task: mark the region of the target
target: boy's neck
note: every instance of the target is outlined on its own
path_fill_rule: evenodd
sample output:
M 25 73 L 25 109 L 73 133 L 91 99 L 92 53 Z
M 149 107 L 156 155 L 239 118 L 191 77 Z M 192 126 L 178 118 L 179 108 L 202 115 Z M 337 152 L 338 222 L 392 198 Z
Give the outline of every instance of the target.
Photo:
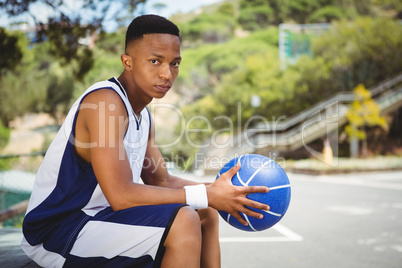
M 141 112 L 152 100 L 152 99 L 148 102 L 143 102 L 141 96 L 136 95 L 135 91 L 130 87 L 129 83 L 126 79 L 123 72 L 117 79 L 120 83 L 124 89 L 127 94 L 128 99 L 136 116 L 139 117 L 141 113 Z

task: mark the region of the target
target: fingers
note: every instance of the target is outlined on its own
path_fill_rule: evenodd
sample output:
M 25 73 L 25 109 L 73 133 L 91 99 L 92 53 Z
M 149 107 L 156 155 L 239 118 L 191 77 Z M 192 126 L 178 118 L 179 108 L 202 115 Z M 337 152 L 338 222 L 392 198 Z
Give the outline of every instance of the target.
M 270 210 L 270 206 L 266 204 L 262 203 L 246 198 L 242 201 L 243 205 L 251 208 L 260 209 L 266 211 Z M 245 214 L 255 217 L 259 217 L 255 215 L 253 210 L 248 209 L 244 211 L 241 212 L 247 213 Z M 246 212 L 251 211 L 252 213 L 253 214 L 249 214 Z
M 234 214 L 230 214 L 242 224 L 246 226 L 248 225 L 248 222 L 239 214 L 241 213 L 232 213 Z
M 265 216 L 262 214 L 257 212 L 250 209 L 246 207 L 245 207 L 238 212 L 231 213 L 231 215 L 235 218 L 242 224 L 246 226 L 248 225 L 248 222 L 243 217 L 245 215 L 260 219 L 261 219 Z M 245 214 L 243 216 L 241 214 Z
M 260 192 L 261 193 L 265 193 L 269 192 L 269 188 L 265 186 L 239 186 L 241 187 L 241 191 L 243 191 L 243 193 L 247 194 Z
M 223 176 L 227 178 L 225 179 L 230 179 L 239 171 L 240 167 L 240 163 L 238 162 L 237 164 L 221 175 L 221 177 Z
M 249 199 L 246 197 L 239 199 L 235 210 L 228 213 L 230 214 L 234 217 L 242 224 L 247 226 L 248 225 L 247 221 L 243 218 L 241 214 L 243 213 L 245 215 L 253 217 L 258 219 L 262 219 L 265 215 L 261 212 L 270 210 L 270 206 L 263 203 L 258 202 L 254 200 Z M 256 209 L 263 210 L 261 211 L 256 211 Z
M 216 209 L 226 211 L 235 218 L 242 224 L 247 226 L 248 222 L 242 217 L 243 214 L 249 216 L 262 219 L 264 215 L 252 209 L 259 209 L 265 211 L 267 211 L 271 208 L 267 205 L 247 198 L 247 195 L 253 193 L 267 193 L 270 188 L 263 186 L 234 186 L 231 182 L 232 177 L 239 171 L 240 167 L 239 161 L 237 164 L 225 172 L 213 183 L 209 186 L 209 195 L 210 205 Z M 218 188 L 216 199 L 213 189 L 216 185 L 217 190 Z

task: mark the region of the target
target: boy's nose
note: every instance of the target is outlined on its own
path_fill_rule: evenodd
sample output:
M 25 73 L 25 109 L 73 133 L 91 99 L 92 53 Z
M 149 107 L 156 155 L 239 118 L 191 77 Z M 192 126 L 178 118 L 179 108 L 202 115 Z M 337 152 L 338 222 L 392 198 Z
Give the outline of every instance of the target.
M 168 80 L 172 78 L 172 73 L 170 69 L 170 66 L 166 64 L 167 65 L 162 66 L 162 67 L 161 71 L 159 75 L 161 79 Z

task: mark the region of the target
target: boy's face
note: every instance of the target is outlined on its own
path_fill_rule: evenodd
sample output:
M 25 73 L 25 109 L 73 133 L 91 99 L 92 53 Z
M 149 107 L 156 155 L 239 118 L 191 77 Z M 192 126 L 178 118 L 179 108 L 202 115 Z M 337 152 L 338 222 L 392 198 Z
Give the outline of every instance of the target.
M 178 36 L 167 34 L 145 34 L 142 39 L 136 40 L 130 43 L 126 51 L 131 61 L 130 67 L 125 66 L 126 70 L 130 71 L 130 84 L 134 86 L 135 93 L 140 94 L 147 98 L 162 98 L 172 86 L 179 73 L 179 65 L 181 61 L 180 50 L 180 41 Z

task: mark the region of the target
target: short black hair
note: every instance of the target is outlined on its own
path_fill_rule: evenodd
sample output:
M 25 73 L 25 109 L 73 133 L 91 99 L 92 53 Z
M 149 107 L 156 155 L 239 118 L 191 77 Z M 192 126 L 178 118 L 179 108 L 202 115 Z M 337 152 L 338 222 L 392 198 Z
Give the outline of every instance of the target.
M 125 45 L 125 49 L 127 49 L 129 43 L 135 40 L 142 38 L 144 34 L 153 34 L 164 33 L 174 35 L 180 37 L 180 32 L 178 28 L 174 23 L 163 17 L 157 15 L 150 14 L 144 15 L 136 17 L 130 24 L 127 29 L 126 36 Z

